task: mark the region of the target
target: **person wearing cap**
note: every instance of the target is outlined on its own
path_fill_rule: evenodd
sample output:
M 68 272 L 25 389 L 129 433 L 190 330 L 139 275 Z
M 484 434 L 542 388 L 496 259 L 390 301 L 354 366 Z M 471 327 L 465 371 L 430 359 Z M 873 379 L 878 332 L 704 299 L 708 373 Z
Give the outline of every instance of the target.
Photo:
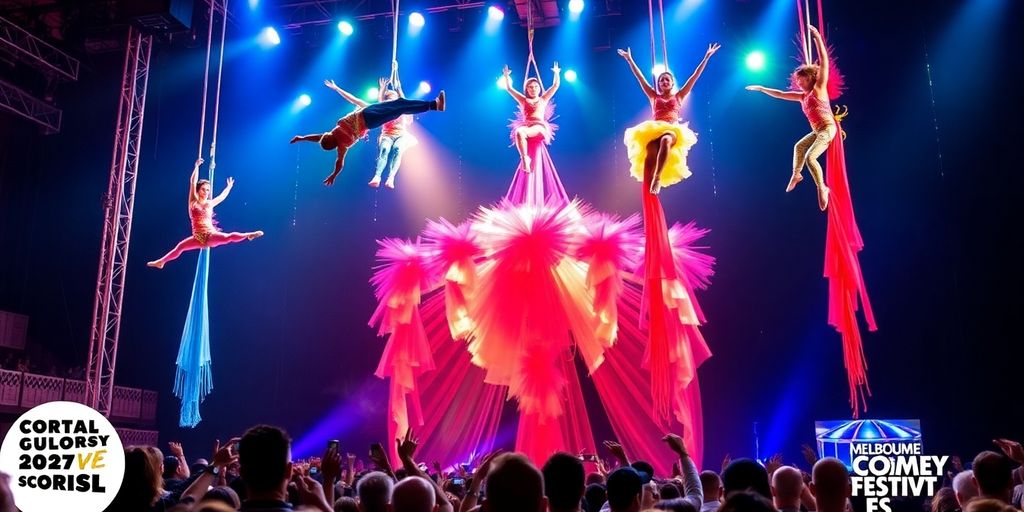
M 642 497 L 645 480 L 649 481 L 649 475 L 644 474 L 629 466 L 616 469 L 608 476 L 606 484 L 607 490 L 607 507 L 612 512 L 639 512 L 641 508 Z

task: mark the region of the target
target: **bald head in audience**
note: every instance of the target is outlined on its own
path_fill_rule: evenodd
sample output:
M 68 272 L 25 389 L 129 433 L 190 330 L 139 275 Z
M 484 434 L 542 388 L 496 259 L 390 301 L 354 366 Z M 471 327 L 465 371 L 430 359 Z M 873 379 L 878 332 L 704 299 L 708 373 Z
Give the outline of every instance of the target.
M 851 494 L 851 488 L 849 472 L 845 466 L 839 459 L 828 457 L 820 460 L 814 465 L 812 472 L 812 482 L 809 489 L 816 499 L 818 512 L 845 512 L 847 499 Z
M 391 501 L 393 490 L 393 481 L 388 475 L 382 472 L 376 471 L 367 474 L 360 478 L 357 485 L 357 494 L 359 498 L 360 508 L 361 512 L 386 512 Z
M 957 473 L 953 480 L 952 485 L 958 503 L 961 509 L 966 508 L 967 502 L 979 495 L 979 491 L 975 482 L 972 469 Z
M 433 486 L 422 477 L 412 476 L 402 480 L 395 485 L 392 494 L 392 512 L 431 512 L 434 508 L 436 500 L 435 493 Z
M 790 511 L 799 510 L 800 506 L 800 500 L 804 485 L 801 472 L 796 468 L 789 466 L 781 466 L 772 474 L 771 481 L 771 490 L 775 507 L 781 511 Z

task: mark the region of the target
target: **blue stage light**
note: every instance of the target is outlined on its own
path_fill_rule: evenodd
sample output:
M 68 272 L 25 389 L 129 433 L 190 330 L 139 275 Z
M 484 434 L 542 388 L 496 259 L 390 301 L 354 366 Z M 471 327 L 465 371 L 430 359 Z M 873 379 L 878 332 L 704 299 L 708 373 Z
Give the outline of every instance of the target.
M 409 22 L 411 26 L 417 28 L 425 26 L 425 18 L 421 13 L 417 12 L 412 12 L 409 17 Z
M 747 54 L 745 60 L 745 64 L 748 70 L 753 71 L 760 71 L 764 69 L 766 64 L 766 56 L 762 51 L 756 50 Z
M 503 20 L 505 14 L 503 10 L 499 7 L 493 5 L 488 8 L 488 16 L 490 20 L 499 21 Z
M 426 81 L 421 81 L 417 89 L 417 94 L 422 96 L 430 93 L 431 89 L 431 85 Z
M 564 72 L 564 76 L 567 82 L 572 83 L 576 81 L 578 77 L 577 78 L 577 73 L 575 70 L 569 69 Z
M 341 21 L 338 25 L 339 31 L 345 36 L 351 36 L 354 32 L 354 28 L 352 24 L 347 21 Z
M 377 101 L 379 93 L 379 89 L 376 87 L 371 87 L 366 91 L 365 98 L 372 101 Z
M 568 4 L 568 8 L 570 13 L 574 14 L 578 14 L 582 13 L 585 5 L 584 0 L 570 0 Z
M 292 114 L 296 114 L 302 110 L 310 105 L 312 101 L 310 96 L 304 93 L 298 96 L 293 102 L 290 110 Z
M 280 44 L 281 40 L 279 35 L 273 27 L 266 27 L 260 31 L 258 38 L 259 45 L 264 48 L 268 48 Z

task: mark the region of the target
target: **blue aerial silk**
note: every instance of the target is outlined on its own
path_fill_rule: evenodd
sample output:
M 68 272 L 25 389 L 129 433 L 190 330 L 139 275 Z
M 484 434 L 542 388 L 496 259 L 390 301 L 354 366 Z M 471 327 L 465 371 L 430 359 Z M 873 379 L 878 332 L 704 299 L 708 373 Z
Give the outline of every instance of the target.
M 199 251 L 199 256 L 190 304 L 183 331 L 176 363 L 177 367 L 174 390 L 174 394 L 181 399 L 181 407 L 179 425 L 183 427 L 195 427 L 201 420 L 199 405 L 212 389 L 208 299 L 208 284 L 210 253 L 210 248 L 204 248 Z

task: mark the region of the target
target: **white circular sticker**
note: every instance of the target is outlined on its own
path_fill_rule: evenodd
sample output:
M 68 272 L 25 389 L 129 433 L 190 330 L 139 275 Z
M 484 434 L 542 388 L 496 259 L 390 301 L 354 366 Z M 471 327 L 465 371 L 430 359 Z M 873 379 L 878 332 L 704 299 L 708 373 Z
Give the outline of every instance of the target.
M 0 471 L 10 475 L 10 485 L 16 506 L 24 512 L 43 512 L 57 510 L 74 510 L 84 512 L 100 512 L 110 504 L 121 486 L 125 469 L 125 458 L 122 443 L 111 423 L 97 411 L 82 404 L 61 401 L 41 404 L 24 413 L 11 427 L 0 448 Z

